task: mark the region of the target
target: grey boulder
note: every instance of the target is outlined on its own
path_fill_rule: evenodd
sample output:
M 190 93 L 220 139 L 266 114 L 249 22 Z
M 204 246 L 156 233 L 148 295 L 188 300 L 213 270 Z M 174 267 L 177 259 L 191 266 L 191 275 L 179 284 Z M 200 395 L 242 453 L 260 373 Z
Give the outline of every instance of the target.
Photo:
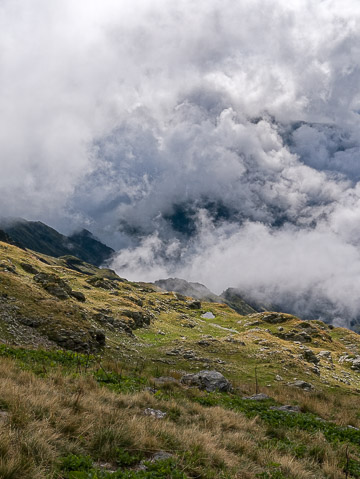
M 181 379 L 181 383 L 188 386 L 193 386 L 197 387 L 202 390 L 206 390 L 208 392 L 212 392 L 216 391 L 227 392 L 231 390 L 232 386 L 230 382 L 218 371 L 213 371 L 203 370 L 198 373 L 192 374 L 188 374 L 184 375 Z

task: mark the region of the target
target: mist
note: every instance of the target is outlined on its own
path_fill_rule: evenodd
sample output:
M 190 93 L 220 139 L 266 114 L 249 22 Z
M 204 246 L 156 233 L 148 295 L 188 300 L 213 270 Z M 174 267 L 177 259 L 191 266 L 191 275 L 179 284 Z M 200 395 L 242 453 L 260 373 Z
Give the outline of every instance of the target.
M 205 284 L 217 293 L 231 285 L 262 302 L 288 303 L 292 310 L 307 317 L 331 316 L 332 320 L 346 326 L 359 317 L 360 165 L 359 115 L 360 109 L 360 5 L 355 0 L 307 2 L 278 0 L 229 2 L 216 0 L 192 2 L 185 0 L 170 4 L 164 0 L 147 1 L 81 0 L 76 2 L 36 0 L 32 2 L 3 0 L 0 4 L 0 88 L 0 167 L 1 216 L 18 216 L 44 222 L 66 234 L 85 226 L 118 251 L 112 265 L 120 275 L 136 280 L 152 280 L 174 275 Z

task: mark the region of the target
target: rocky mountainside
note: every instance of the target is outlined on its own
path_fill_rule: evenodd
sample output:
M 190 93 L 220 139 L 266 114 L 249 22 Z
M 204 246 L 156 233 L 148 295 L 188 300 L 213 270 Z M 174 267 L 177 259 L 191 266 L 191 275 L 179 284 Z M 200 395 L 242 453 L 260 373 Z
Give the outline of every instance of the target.
M 199 283 L 189 282 L 185 280 L 177 278 L 169 278 L 155 281 L 154 284 L 163 290 L 176 292 L 180 294 L 209 302 L 225 303 L 240 314 L 245 315 L 256 312 L 257 310 L 245 302 L 242 298 L 240 294 L 236 289 L 230 288 L 225 291 L 219 296 L 213 293 L 205 286 Z
M 168 478 L 179 479 L 202 478 L 295 479 L 360 477 L 360 336 L 353 331 L 333 327 L 317 320 L 303 321 L 292 315 L 270 312 L 239 313 L 210 293 L 208 301 L 180 293 L 164 291 L 151 284 L 130 282 L 108 269 L 101 269 L 70 255 L 55 258 L 0 241 L 0 477 L 84 479 L 118 478 Z M 189 285 L 196 291 L 204 292 L 202 285 Z
M 99 266 L 109 259 L 114 252 L 111 248 L 105 245 L 98 240 L 87 230 L 82 230 L 68 237 L 59 233 L 54 229 L 39 221 L 29 221 L 19 218 L 2 218 L 0 221 L 0 228 L 14 241 L 18 244 L 37 252 L 56 257 L 67 255 L 74 255 L 85 261 Z

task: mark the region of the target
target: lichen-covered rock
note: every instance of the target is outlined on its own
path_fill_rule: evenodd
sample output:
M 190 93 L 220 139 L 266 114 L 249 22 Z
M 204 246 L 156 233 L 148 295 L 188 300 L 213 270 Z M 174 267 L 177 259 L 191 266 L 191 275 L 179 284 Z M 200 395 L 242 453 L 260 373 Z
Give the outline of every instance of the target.
M 208 392 L 220 391 L 227 392 L 232 389 L 232 385 L 220 372 L 216 371 L 212 371 L 204 370 L 194 374 L 188 374 L 184 375 L 181 379 L 181 383 L 188 386 L 192 386 L 197 387 L 202 390 L 206 390 Z

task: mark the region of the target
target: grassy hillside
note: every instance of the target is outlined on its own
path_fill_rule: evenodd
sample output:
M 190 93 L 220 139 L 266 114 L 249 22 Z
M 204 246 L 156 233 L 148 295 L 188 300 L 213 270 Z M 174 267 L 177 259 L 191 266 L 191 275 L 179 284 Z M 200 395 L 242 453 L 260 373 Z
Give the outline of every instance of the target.
M 360 360 L 360 336 L 349 330 L 330 327 L 319 321 L 304 322 L 290 315 L 264 312 L 241 316 L 224 304 L 197 302 L 179 294 L 163 292 L 151 285 L 126 281 L 110 270 L 101 270 L 72 257 L 54 258 L 23 250 L 0 242 L 0 453 L 0 478 L 146 478 L 329 478 L 360 477 Z M 229 393 L 209 392 L 183 386 L 179 379 L 186 373 L 204 370 L 217 370 L 232 382 L 233 388 Z M 245 399 L 257 393 L 268 395 L 264 400 Z M 283 409 L 284 404 L 293 407 L 292 412 Z

